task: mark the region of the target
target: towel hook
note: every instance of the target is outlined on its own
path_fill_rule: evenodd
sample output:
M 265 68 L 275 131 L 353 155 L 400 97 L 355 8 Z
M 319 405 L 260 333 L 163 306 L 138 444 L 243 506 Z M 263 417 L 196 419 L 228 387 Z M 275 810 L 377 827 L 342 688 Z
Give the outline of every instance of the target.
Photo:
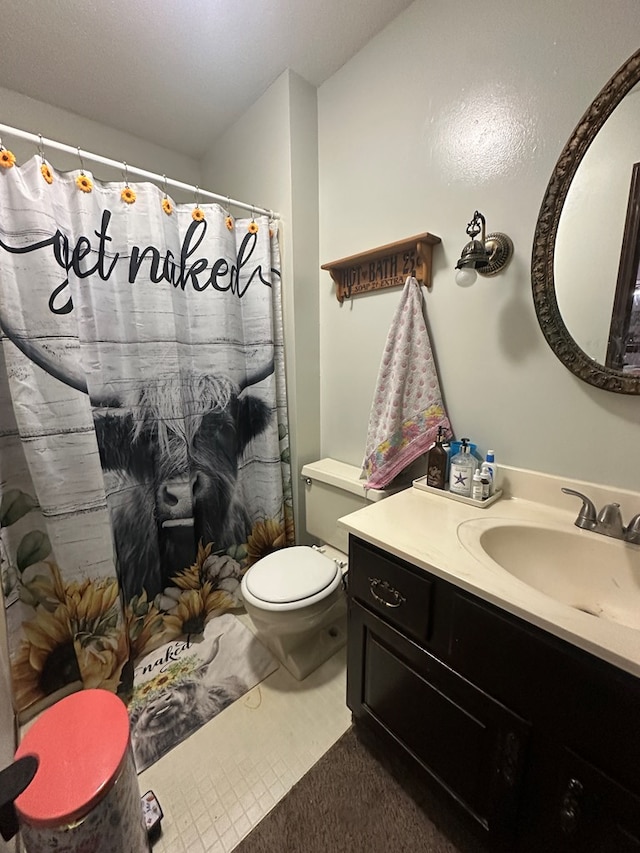
M 350 299 L 352 295 L 352 282 L 350 278 L 349 278 L 345 286 L 345 297 L 346 299 Z

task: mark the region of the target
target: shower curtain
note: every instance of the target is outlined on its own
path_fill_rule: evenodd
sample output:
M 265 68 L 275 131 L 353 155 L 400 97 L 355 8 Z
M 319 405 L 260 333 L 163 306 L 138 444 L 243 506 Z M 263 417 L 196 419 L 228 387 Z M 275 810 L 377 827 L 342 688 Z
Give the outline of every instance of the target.
M 0 181 L 0 554 L 14 697 L 17 712 L 35 711 L 78 687 L 100 687 L 126 694 L 132 685 L 133 661 L 157 646 L 184 635 L 198 635 L 210 618 L 239 606 L 239 583 L 244 570 L 267 552 L 294 542 L 289 462 L 277 225 L 264 217 L 236 220 L 218 204 L 176 204 L 154 184 L 102 183 L 83 170 L 60 174 L 38 155 L 20 167 L 3 157 Z

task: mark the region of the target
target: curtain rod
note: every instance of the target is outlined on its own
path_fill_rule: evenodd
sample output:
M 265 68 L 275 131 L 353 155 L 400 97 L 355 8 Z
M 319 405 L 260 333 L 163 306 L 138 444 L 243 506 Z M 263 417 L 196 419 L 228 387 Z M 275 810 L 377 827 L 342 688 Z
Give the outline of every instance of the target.
M 125 167 L 128 173 L 134 173 L 140 176 L 172 187 L 193 192 L 199 195 L 227 205 L 237 207 L 249 211 L 253 214 L 265 214 L 273 219 L 279 219 L 279 214 L 269 209 L 262 208 L 205 190 L 197 186 L 166 177 L 166 176 L 136 167 L 124 161 L 118 161 L 108 158 L 50 139 L 6 125 L 0 123 L 0 133 L 5 133 L 34 143 L 40 147 L 45 146 L 55 149 L 108 166 L 118 168 Z

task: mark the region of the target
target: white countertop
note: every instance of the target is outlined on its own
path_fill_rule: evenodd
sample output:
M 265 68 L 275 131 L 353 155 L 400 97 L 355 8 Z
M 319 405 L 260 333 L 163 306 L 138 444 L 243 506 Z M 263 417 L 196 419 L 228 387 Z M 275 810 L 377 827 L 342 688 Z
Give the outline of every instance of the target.
M 603 503 L 614 500 L 620 503 L 625 523 L 640 509 L 640 494 L 574 481 L 570 481 L 519 469 L 502 467 L 501 472 L 504 497 L 488 507 L 471 506 L 412 487 L 341 518 L 339 524 L 350 532 L 375 545 L 466 590 L 636 676 L 640 676 L 640 630 L 583 612 L 541 593 L 511 575 L 486 555 L 473 553 L 460 542 L 458 526 L 472 519 L 512 519 L 576 531 L 574 524 L 581 503 L 575 498 L 570 499 L 560 492 L 561 485 L 576 489 L 590 496 L 599 510 Z M 587 531 L 578 531 L 581 536 L 607 538 Z M 640 553 L 640 546 L 624 545 Z M 640 575 L 636 581 L 640 591 Z

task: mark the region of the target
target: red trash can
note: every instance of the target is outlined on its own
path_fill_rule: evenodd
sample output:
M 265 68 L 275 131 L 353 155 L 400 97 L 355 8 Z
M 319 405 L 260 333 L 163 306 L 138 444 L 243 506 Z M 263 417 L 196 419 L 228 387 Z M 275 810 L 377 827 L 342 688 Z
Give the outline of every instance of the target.
M 64 698 L 43 713 L 27 732 L 16 753 L 16 759 L 33 754 L 39 762 L 35 777 L 15 801 L 22 837 L 27 853 L 48 853 L 62 850 L 75 853 L 148 853 L 150 846 L 143 818 L 138 784 L 130 741 L 129 717 L 124 703 L 112 693 L 101 689 L 88 689 Z

